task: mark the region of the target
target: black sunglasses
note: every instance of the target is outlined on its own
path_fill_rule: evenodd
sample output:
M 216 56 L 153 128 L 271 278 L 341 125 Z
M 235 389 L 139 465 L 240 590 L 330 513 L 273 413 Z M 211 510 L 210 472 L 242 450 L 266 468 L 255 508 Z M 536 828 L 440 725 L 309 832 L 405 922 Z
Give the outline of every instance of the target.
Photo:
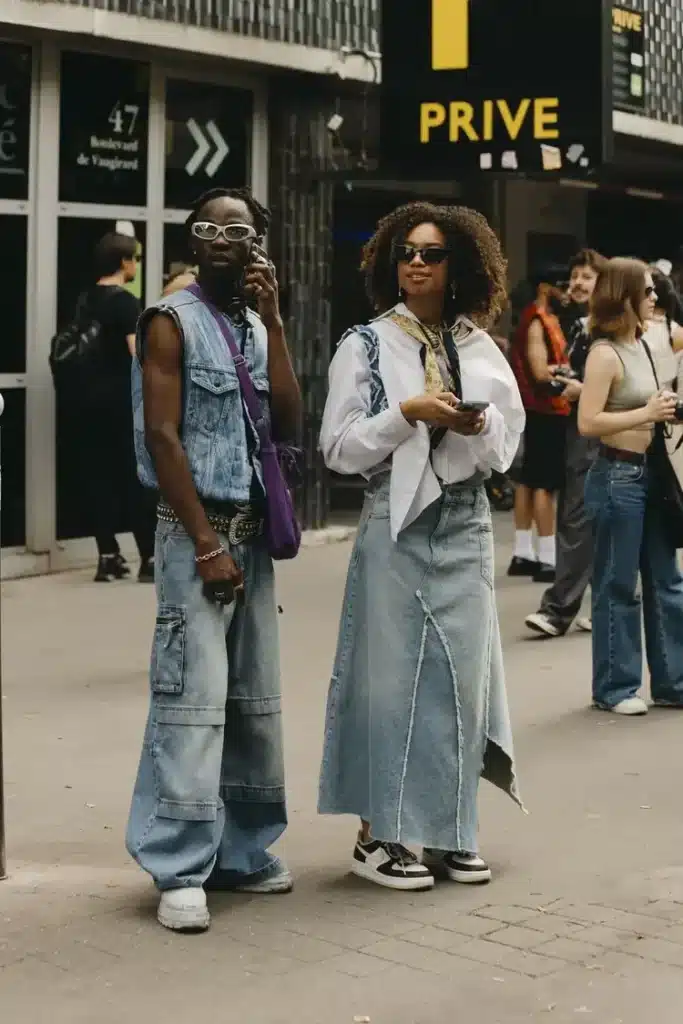
M 435 246 L 431 247 L 416 247 L 409 245 L 403 245 L 397 244 L 393 246 L 393 254 L 395 262 L 404 263 L 411 263 L 417 255 L 427 265 L 436 265 L 445 261 L 451 253 L 448 248 Z

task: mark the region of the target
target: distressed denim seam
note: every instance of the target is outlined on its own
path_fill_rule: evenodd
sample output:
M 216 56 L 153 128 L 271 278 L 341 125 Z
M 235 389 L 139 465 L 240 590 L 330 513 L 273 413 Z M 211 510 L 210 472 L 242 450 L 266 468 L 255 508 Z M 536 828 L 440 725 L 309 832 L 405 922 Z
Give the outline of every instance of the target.
M 456 717 L 456 726 L 458 738 L 458 782 L 456 798 L 456 842 L 461 849 L 461 835 L 460 814 L 462 789 L 463 766 L 462 762 L 463 740 L 461 709 L 458 687 L 457 674 L 450 649 L 447 637 L 424 600 L 423 594 L 420 590 L 417 595 L 426 617 L 435 630 L 442 644 L 450 668 L 453 687 Z
M 428 622 L 427 616 L 425 614 L 418 659 L 413 685 L 410 716 L 401 776 L 397 809 L 397 821 L 396 832 L 398 841 L 400 841 L 403 804 L 405 782 L 414 726 L 417 692 L 425 654 Z

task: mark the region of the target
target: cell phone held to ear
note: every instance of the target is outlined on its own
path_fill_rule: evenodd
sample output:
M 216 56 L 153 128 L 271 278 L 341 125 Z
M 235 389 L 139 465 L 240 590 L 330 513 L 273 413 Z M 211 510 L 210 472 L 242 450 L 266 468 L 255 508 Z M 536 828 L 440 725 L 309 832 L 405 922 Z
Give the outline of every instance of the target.
M 489 407 L 490 403 L 488 402 L 461 402 L 457 407 L 457 411 L 466 413 L 479 414 L 483 413 Z

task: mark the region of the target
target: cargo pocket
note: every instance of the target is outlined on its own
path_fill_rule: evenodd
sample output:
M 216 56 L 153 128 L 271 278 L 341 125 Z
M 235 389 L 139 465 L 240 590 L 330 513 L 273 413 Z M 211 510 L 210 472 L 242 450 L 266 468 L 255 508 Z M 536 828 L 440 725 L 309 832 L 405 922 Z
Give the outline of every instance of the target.
M 150 677 L 152 692 L 158 694 L 179 695 L 183 693 L 185 684 L 187 615 L 185 607 L 168 604 L 160 604 L 158 611 L 154 635 Z

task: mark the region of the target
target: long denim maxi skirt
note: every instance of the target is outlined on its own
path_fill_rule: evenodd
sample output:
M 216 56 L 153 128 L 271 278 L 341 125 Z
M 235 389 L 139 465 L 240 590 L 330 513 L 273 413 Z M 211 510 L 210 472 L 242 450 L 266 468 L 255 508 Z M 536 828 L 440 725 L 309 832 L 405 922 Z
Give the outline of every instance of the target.
M 489 503 L 483 486 L 458 485 L 446 488 L 441 497 L 393 541 L 389 534 L 389 475 L 383 475 L 369 486 L 348 573 L 335 664 L 329 692 L 319 796 L 320 814 L 353 814 L 370 822 L 374 838 L 452 851 L 477 852 L 477 789 L 481 775 L 520 802 L 516 784 L 513 749 L 493 582 L 494 568 L 493 537 Z

